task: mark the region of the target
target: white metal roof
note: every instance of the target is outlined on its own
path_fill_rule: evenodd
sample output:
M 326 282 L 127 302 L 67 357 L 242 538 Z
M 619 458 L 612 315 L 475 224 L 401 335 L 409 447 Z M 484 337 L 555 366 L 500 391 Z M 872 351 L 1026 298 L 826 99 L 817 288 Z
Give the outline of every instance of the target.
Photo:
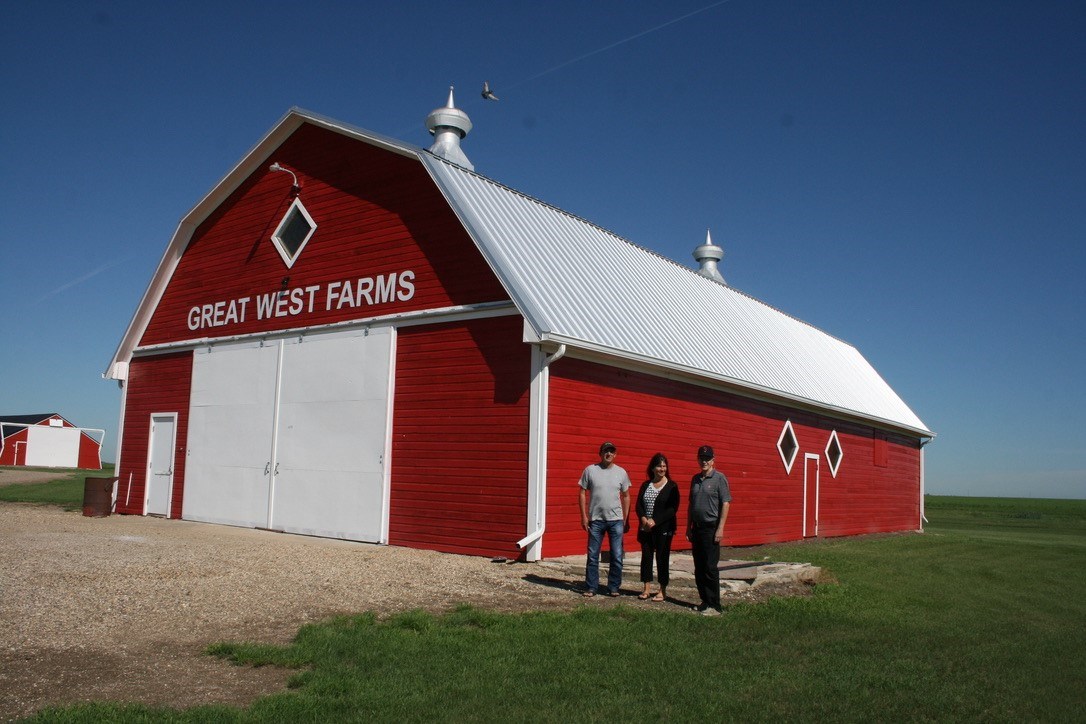
M 933 434 L 853 346 L 725 285 L 719 283 L 574 216 L 423 152 L 420 157 L 539 338 L 658 365 L 761 392 L 884 422 L 927 435 Z

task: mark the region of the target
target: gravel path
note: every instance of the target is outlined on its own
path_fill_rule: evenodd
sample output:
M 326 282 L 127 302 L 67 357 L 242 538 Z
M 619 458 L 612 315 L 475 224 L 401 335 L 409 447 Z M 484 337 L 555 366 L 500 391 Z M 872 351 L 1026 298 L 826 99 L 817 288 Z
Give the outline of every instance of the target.
M 494 610 L 571 609 L 586 602 L 571 590 L 583 576 L 583 562 L 495 563 L 487 559 L 138 516 L 85 517 L 50 507 L 0 503 L 0 721 L 24 716 L 46 705 L 95 700 L 117 700 L 184 707 L 217 702 L 241 705 L 282 688 L 292 672 L 277 669 L 237 667 L 201 654 L 207 644 L 224 639 L 287 643 L 301 625 L 337 614 L 371 610 L 384 614 L 415 608 L 441 611 L 463 602 Z M 674 610 L 678 604 L 643 604 L 631 595 L 616 599 L 596 596 L 587 605 L 612 605 L 616 602 Z M 636 566 L 628 562 L 625 592 L 637 593 Z M 697 596 L 673 580 L 672 592 L 689 600 Z

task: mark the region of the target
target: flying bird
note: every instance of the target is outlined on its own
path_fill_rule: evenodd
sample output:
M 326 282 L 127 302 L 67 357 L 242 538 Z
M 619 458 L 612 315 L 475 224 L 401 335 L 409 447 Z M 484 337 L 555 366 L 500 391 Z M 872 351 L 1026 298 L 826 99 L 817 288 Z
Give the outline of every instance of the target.
M 484 81 L 483 89 L 482 90 L 481 95 L 484 100 L 492 100 L 496 101 L 500 99 L 490 90 L 488 82 Z

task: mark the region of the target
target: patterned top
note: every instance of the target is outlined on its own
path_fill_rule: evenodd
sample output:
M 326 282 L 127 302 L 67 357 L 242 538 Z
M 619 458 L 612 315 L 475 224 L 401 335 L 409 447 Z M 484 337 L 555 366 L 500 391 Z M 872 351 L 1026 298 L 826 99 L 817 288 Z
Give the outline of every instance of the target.
M 660 492 L 651 482 L 646 488 L 643 497 L 646 517 L 652 518 L 655 502 Z

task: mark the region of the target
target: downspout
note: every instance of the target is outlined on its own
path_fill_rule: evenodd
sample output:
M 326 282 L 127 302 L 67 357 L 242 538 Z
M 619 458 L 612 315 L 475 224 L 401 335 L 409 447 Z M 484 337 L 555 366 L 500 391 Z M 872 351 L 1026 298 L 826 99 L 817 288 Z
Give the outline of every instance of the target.
M 516 543 L 518 551 L 522 551 L 540 540 L 545 530 L 546 472 L 545 465 L 540 462 L 535 477 L 536 481 L 535 490 L 536 528 Z M 549 365 L 565 356 L 567 348 L 563 343 L 553 354 L 544 356 L 540 371 L 542 376 L 539 403 L 541 407 L 539 428 L 537 432 L 536 449 L 540 457 L 541 462 L 544 457 L 544 446 L 541 442 L 546 440 L 547 420 L 547 407 L 548 403 L 546 391 L 549 386 Z
M 926 485 L 925 476 L 925 460 L 924 447 L 928 444 L 933 441 L 934 437 L 930 437 L 925 440 L 921 439 L 920 446 L 920 512 L 922 523 L 928 523 L 925 513 L 925 489 Z M 923 525 L 921 525 L 921 532 L 923 529 Z
M 122 392 L 122 396 L 119 413 L 117 446 L 115 453 L 115 463 L 114 474 L 119 476 L 121 469 L 124 435 L 125 431 L 128 387 L 128 368 L 126 363 L 124 374 L 124 379 L 118 379 L 117 383 Z M 126 513 L 130 502 L 130 498 L 132 486 L 132 473 L 130 472 L 126 490 L 125 501 Z M 111 512 L 116 512 L 116 505 L 119 500 L 119 477 L 117 492 L 114 498 Z

